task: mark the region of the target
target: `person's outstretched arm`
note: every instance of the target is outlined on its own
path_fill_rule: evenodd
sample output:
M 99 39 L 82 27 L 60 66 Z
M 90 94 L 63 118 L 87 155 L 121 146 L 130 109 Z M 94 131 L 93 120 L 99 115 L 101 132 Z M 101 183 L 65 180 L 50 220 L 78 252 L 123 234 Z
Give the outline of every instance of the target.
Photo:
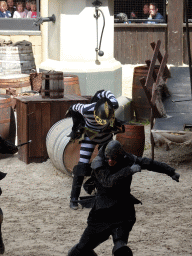
M 172 179 L 178 182 L 179 182 L 179 180 L 180 174 L 176 173 L 174 168 L 165 163 L 156 161 L 149 158 L 144 158 L 138 157 L 136 161 L 136 164 L 139 164 L 141 167 L 141 169 L 147 169 L 147 170 L 156 172 L 165 174 L 171 177 L 172 177 Z

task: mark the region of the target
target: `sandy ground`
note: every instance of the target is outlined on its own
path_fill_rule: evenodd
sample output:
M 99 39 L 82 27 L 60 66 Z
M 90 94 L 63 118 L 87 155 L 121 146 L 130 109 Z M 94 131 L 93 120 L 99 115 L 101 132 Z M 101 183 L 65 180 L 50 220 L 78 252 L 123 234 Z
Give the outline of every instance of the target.
M 3 191 L 1 198 L 1 205 L 4 215 L 4 221 L 2 227 L 3 236 L 5 247 L 5 255 L 10 256 L 56 256 L 67 255 L 68 250 L 77 243 L 85 227 L 89 209 L 81 209 L 76 211 L 69 209 L 70 192 L 71 188 L 72 178 L 55 169 L 50 160 L 40 164 L 33 163 L 28 165 L 18 159 L 18 154 L 11 157 L 1 159 L 0 171 L 7 172 L 6 178 L 2 180 L 0 184 Z M 168 152 L 155 153 L 155 160 L 164 161 L 175 167 L 181 176 L 179 183 L 175 182 L 168 176 L 147 171 L 143 171 L 134 176 L 132 184 L 132 194 L 142 201 L 143 205 L 136 206 L 137 216 L 137 221 L 130 235 L 129 244 L 133 251 L 135 256 L 188 256 L 192 254 L 192 162 L 182 163 L 170 161 Z M 107 241 L 95 249 L 99 256 L 107 256 L 112 255 L 111 251 L 113 246 L 112 240 L 110 237 Z M 149 126 L 145 126 L 146 143 L 144 156 L 151 157 L 149 138 Z M 85 194 L 83 190 L 81 194 Z

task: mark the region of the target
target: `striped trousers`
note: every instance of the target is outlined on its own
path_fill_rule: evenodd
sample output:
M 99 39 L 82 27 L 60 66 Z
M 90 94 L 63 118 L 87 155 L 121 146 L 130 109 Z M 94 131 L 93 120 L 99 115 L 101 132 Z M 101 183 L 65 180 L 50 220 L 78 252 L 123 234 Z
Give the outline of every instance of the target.
M 90 140 L 89 137 L 85 136 L 85 137 L 81 144 L 80 152 L 80 156 L 79 163 L 89 163 L 90 160 L 93 152 L 97 143 Z

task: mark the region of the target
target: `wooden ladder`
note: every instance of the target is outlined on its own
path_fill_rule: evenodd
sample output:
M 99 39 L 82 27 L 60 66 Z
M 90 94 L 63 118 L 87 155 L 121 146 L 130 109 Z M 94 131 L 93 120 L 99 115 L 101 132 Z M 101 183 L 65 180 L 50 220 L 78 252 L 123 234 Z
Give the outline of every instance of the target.
M 140 79 L 140 82 L 144 90 L 151 108 L 150 123 L 150 135 L 151 145 L 152 155 L 152 159 L 154 159 L 154 139 L 151 130 L 153 129 L 154 123 L 154 119 L 157 118 L 162 117 L 162 114 L 158 108 L 156 104 L 157 91 L 157 87 L 162 83 L 162 80 L 164 80 L 164 76 L 169 77 L 170 77 L 170 71 L 168 70 L 167 63 L 167 61 L 168 55 L 166 51 L 163 57 L 160 51 L 160 49 L 161 41 L 159 40 L 158 40 L 156 45 L 155 42 L 151 43 L 151 46 L 154 51 L 153 56 L 151 60 L 152 61 L 148 60 L 145 61 L 149 69 L 148 73 L 147 78 L 144 78 L 144 77 Z M 157 74 L 156 75 L 155 68 L 156 61 L 158 59 L 160 66 Z M 152 88 L 152 93 L 150 92 L 148 88 Z

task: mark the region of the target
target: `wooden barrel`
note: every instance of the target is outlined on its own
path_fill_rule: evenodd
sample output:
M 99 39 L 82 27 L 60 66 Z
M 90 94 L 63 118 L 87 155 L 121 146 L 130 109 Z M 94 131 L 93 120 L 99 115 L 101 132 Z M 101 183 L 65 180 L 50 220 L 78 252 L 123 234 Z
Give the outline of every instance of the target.
M 0 94 L 3 94 L 12 95 L 12 107 L 15 108 L 16 102 L 16 101 L 15 97 L 24 92 L 29 91 L 31 90 L 30 75 L 26 74 L 16 74 L 14 75 L 0 76 Z
M 21 74 L 30 74 L 30 73 L 32 69 L 36 69 L 35 60 L 33 54 L 32 45 L 30 44 L 28 45 L 8 46 L 1 46 L 0 49 L 0 59 L 1 67 L 0 65 L 1 75 Z
M 70 75 L 71 74 L 67 75 L 64 75 L 63 79 L 64 81 L 64 88 L 65 94 L 73 94 L 71 95 L 75 94 L 79 96 L 81 96 L 79 81 L 79 80 L 78 76 L 74 75 Z
M 70 138 L 66 136 L 70 134 L 72 126 L 72 118 L 67 118 L 61 120 L 53 125 L 47 134 L 46 141 L 46 146 L 48 155 L 52 162 L 55 167 L 59 170 L 65 173 L 70 176 L 72 175 L 72 171 L 74 166 L 78 163 L 80 155 L 80 144 L 76 141 L 75 143 L 71 142 L 69 142 Z M 96 148 L 92 156 L 91 160 L 95 157 L 98 152 L 97 148 Z
M 125 125 L 125 133 L 120 133 L 116 135 L 116 140 L 117 140 L 121 143 L 123 148 L 127 153 L 131 153 L 137 156 L 142 157 L 144 150 L 145 142 L 145 138 L 144 125 L 130 124 L 129 125 Z
M 14 88 L 15 89 L 17 94 L 18 94 L 27 90 L 31 90 L 30 75 L 26 74 L 16 74 L 14 75 L 0 76 L 0 93 L 2 94 L 6 94 L 6 90 L 10 88 Z
M 64 96 L 64 87 L 63 76 L 63 72 L 50 71 L 48 72 L 43 72 L 42 75 L 42 87 L 41 92 L 42 98 L 52 98 L 50 99 L 63 98 Z
M 140 82 L 140 79 L 143 77 L 147 78 L 148 73 L 149 69 L 147 66 L 140 66 L 134 68 L 133 80 L 132 91 L 132 98 L 133 108 L 136 116 L 136 120 L 139 121 L 150 120 L 150 118 L 151 108 L 145 93 L 142 86 Z M 160 66 L 156 66 L 155 69 L 156 73 L 158 73 L 159 67 Z M 149 88 L 148 88 L 151 93 L 152 91 L 152 86 Z
M 15 143 L 16 131 L 15 119 L 14 112 L 11 106 L 11 97 L 7 95 L 0 95 L 0 134 L 3 138 L 12 142 L 13 143 Z

